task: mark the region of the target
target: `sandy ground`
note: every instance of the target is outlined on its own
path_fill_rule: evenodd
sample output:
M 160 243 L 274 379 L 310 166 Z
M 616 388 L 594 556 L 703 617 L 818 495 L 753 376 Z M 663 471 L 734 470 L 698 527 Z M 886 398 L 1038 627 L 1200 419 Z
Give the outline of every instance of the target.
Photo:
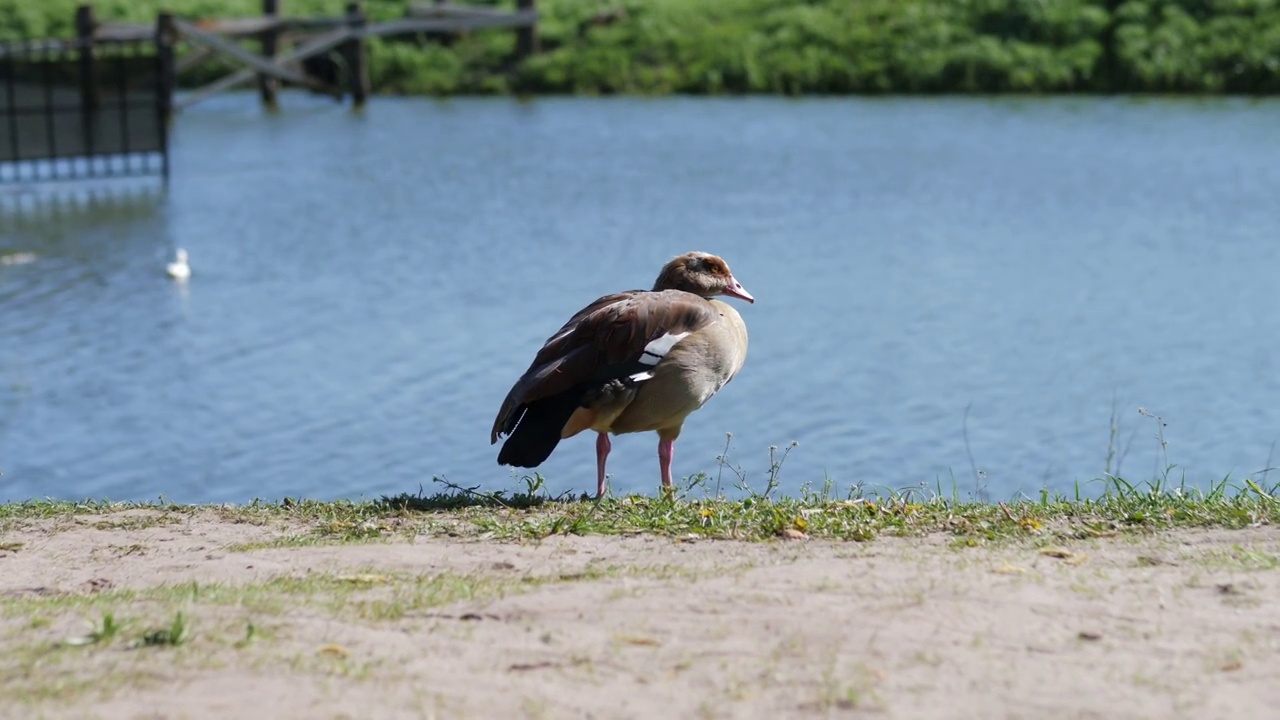
M 1280 704 L 1280 529 L 1189 531 L 1073 542 L 1058 552 L 1031 544 L 956 549 L 945 536 L 840 543 L 796 540 L 757 544 L 644 537 L 562 537 L 523 544 L 430 537 L 376 544 L 238 549 L 284 536 L 290 529 L 238 524 L 201 514 L 152 525 L 154 517 L 137 512 L 54 521 L 30 521 L 0 537 L 0 718 L 693 718 L 708 717 L 1063 718 L 1257 718 L 1273 716 Z M 165 626 L 182 609 L 190 632 L 179 647 L 139 644 L 149 626 Z M 109 611 L 122 627 L 113 639 L 77 646 L 64 641 L 87 636 Z

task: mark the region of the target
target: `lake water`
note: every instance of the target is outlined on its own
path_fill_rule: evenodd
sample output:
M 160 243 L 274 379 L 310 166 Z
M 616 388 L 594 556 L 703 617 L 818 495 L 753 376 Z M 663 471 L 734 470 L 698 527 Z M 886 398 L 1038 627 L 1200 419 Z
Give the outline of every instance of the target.
M 437 490 L 432 477 L 490 489 L 515 488 L 519 473 L 497 466 L 488 433 L 500 401 L 545 338 L 586 302 L 611 291 L 648 286 L 666 258 L 692 248 L 721 253 L 758 302 L 739 306 L 752 337 L 742 374 L 688 421 L 676 449 L 675 474 L 711 473 L 731 431 L 731 459 L 762 489 L 771 446 L 798 441 L 781 473 L 782 491 L 796 494 L 803 483 L 933 488 L 1000 499 L 1045 488 L 1067 492 L 1110 469 L 1131 480 L 1150 480 L 1160 462 L 1155 423 L 1137 408 L 1162 415 L 1169 462 L 1194 485 L 1261 472 L 1280 428 L 1280 102 L 1106 99 L 541 99 L 375 99 L 362 114 L 324 100 L 292 95 L 272 117 L 244 93 L 194 108 L 176 120 L 172 179 L 167 191 L 68 199 L 62 195 L 0 197 L 0 352 L 0 501 L 40 497 L 227 501 L 304 496 L 327 499 Z M 650 433 L 616 437 L 610 466 L 614 491 L 657 492 L 656 437 Z M 594 489 L 594 442 L 582 435 L 564 443 L 541 469 L 552 492 Z M 185 287 L 166 279 L 162 267 L 178 246 L 189 249 L 195 275 Z M 1115 458 L 1107 461 L 1112 407 L 1119 421 Z

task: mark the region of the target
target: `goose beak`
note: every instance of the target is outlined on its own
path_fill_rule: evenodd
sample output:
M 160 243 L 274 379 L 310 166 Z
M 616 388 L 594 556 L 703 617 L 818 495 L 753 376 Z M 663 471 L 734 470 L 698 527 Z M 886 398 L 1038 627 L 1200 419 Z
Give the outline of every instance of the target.
M 728 280 L 722 294 L 741 299 L 753 304 L 754 300 L 753 296 L 731 275 Z

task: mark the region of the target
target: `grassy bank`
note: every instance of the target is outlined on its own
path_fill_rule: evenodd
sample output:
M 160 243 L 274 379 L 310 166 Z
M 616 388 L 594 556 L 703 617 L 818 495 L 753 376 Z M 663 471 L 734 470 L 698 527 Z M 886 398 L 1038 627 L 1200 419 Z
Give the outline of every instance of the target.
M 1231 681 L 1208 684 L 1249 702 L 1238 714 L 1257 717 L 1272 706 L 1277 647 L 1261 631 L 1280 608 L 1280 485 L 1225 481 L 1203 490 L 1155 482 L 1138 487 L 1113 478 L 1094 497 L 1043 495 L 1000 503 L 973 502 L 925 490 L 869 492 L 802 489 L 798 497 L 773 497 L 774 482 L 727 500 L 701 475 L 685 482 L 672 498 L 548 496 L 536 475 L 517 490 L 491 493 L 437 481 L 438 490 L 358 502 L 295 500 L 229 505 L 37 501 L 0 506 L 0 717 L 136 717 L 139 712 L 196 718 L 262 715 L 281 718 L 362 717 L 367 706 L 408 717 L 557 717 L 628 709 L 644 716 L 707 717 L 829 715 L 837 709 L 926 716 L 940 707 L 965 707 L 964 715 L 1017 714 L 1034 700 L 1057 695 L 1053 708 L 1077 715 L 1164 716 L 1222 706 L 1223 697 L 1203 697 L 1206 673 L 1230 673 Z M 939 665 L 969 673 L 956 684 L 934 683 Z M 991 675 L 1018 679 L 1021 686 L 990 691 Z M 1142 674 L 1159 666 L 1159 684 Z
M 282 502 L 233 507 L 83 503 L 0 505 L 0 717 L 83 718 L 367 717 L 374 706 L 380 716 L 465 718 L 607 716 L 741 717 L 934 716 L 944 707 L 963 717 L 1016 716 L 1040 705 L 1074 717 L 1213 717 L 1225 706 L 1241 717 L 1266 717 L 1277 701 L 1274 671 L 1280 652 L 1268 631 L 1280 609 L 1280 538 L 1272 495 L 1248 485 L 1204 494 L 1118 487 L 1106 498 L 977 505 L 910 495 L 844 500 L 811 495 L 793 500 L 630 497 L 596 502 L 547 498 L 540 492 L 488 495 L 456 490 L 363 503 Z M 805 541 L 800 536 L 866 538 L 875 542 Z M 707 536 L 761 538 L 767 542 L 704 541 Z M 492 542 L 483 537 L 546 537 L 536 541 Z
M 1280 485 L 1264 487 L 1249 479 L 1238 485 L 1225 481 L 1206 491 L 1157 483 L 1135 486 L 1115 478 L 1097 498 L 1052 496 L 993 503 L 977 502 L 916 491 L 870 496 L 854 493 L 838 498 L 829 491 L 803 491 L 801 498 L 771 497 L 755 492 L 736 500 L 705 494 L 699 498 L 688 488 L 673 498 L 634 496 L 598 500 L 547 496 L 533 480 L 521 491 L 485 493 L 449 485 L 439 493 L 406 495 L 359 502 L 296 500 L 217 506 L 140 503 L 37 501 L 0 505 L 0 534 L 27 521 L 135 509 L 154 510 L 136 522 L 155 523 L 180 522 L 182 517 L 213 510 L 232 523 L 285 524 L 296 530 L 272 545 L 303 545 L 370 541 L 440 535 L 532 540 L 557 535 L 617 535 L 650 534 L 669 537 L 750 540 L 819 538 L 863 541 L 882 536 L 950 535 L 959 546 L 1014 539 L 1061 540 L 1191 528 L 1239 528 L 1280 523 Z
M 515 68 L 510 65 L 511 33 L 485 32 L 461 39 L 448 48 L 415 37 L 371 44 L 373 84 L 380 92 L 440 94 L 503 93 L 780 93 L 1113 92 L 1274 93 L 1280 90 L 1280 3 L 1275 0 L 966 0 L 944 3 L 915 0 L 815 1 L 717 0 L 695 3 L 684 0 L 539 0 L 543 53 Z M 0 0 L 0 34 L 9 38 L 70 35 L 75 0 Z M 192 17 L 254 15 L 261 8 L 259 0 L 99 0 L 96 5 L 99 18 L 151 21 L 159 5 Z M 334 0 L 286 0 L 292 15 L 335 14 L 344 3 Z M 409 0 L 366 0 L 369 15 L 381 19 L 401 16 Z

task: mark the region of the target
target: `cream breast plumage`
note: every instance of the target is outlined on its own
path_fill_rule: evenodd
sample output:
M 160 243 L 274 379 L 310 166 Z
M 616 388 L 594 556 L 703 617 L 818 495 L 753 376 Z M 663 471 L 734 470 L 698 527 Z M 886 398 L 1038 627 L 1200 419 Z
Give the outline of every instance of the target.
M 651 290 L 634 290 L 601 297 L 578 312 L 547 340 L 505 398 L 491 431 L 491 444 L 507 436 L 498 456 L 499 464 L 534 468 L 546 460 L 561 440 L 589 429 L 597 433 L 597 495 L 604 493 L 606 459 L 611 448 L 610 435 L 656 430 L 659 437 L 659 460 L 662 488 L 669 491 L 674 443 L 686 418 L 709 400 L 742 369 L 748 346 L 747 328 L 735 308 L 715 298 L 721 295 L 754 302 L 721 257 L 702 252 L 690 252 L 674 258 L 663 267 Z

